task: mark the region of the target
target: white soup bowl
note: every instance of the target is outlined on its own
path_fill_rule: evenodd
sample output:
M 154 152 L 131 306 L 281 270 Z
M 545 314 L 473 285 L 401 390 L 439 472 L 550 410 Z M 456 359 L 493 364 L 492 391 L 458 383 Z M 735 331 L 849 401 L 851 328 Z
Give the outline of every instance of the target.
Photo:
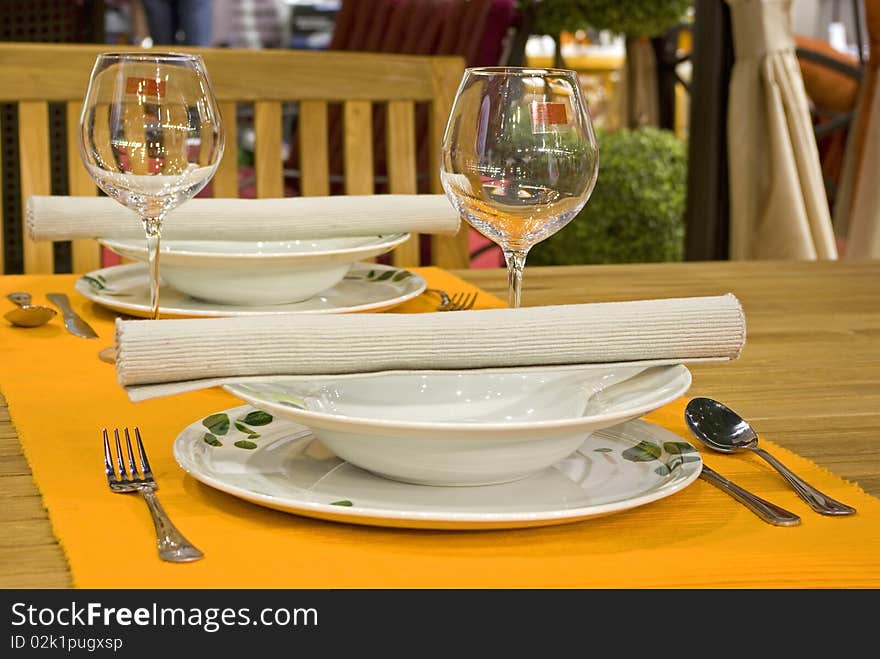
M 577 367 L 459 371 L 392 372 L 343 376 L 278 377 L 263 381 L 223 385 L 227 391 L 262 411 L 303 424 L 337 456 L 372 473 L 403 482 L 431 485 L 485 485 L 518 480 L 551 466 L 574 452 L 592 432 L 637 418 L 681 396 L 689 387 L 692 379 L 686 366 L 677 364 L 652 367 L 615 365 Z

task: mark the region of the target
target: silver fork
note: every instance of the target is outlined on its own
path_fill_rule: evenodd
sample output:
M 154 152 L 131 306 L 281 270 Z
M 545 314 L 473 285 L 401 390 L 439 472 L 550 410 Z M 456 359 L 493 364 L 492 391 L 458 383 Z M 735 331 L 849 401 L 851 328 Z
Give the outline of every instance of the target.
M 439 289 L 426 288 L 425 291 L 427 293 L 433 293 L 439 296 L 441 301 L 439 306 L 441 307 L 450 304 L 450 297 L 446 291 Z
M 475 304 L 477 297 L 477 293 L 471 293 L 471 294 L 459 292 L 452 295 L 448 302 L 440 305 L 437 309 L 439 311 L 458 311 L 471 309 Z
M 203 558 L 203 553 L 190 543 L 171 522 L 158 500 L 155 491 L 158 487 L 151 470 L 138 428 L 134 429 L 140 465 L 140 471 L 136 463 L 128 428 L 124 429 L 128 471 L 126 467 L 118 429 L 113 429 L 116 451 L 116 464 L 118 471 L 114 469 L 114 462 L 107 429 L 102 429 L 105 458 L 105 471 L 111 491 L 115 493 L 124 493 L 139 492 L 146 502 L 151 513 L 157 536 L 157 546 L 160 558 L 170 562 L 188 562 Z

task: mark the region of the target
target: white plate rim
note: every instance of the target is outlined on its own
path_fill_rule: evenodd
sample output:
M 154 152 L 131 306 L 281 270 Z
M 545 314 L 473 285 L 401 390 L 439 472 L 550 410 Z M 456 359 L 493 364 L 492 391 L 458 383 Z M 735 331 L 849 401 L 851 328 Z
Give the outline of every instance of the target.
M 668 497 L 686 488 L 699 477 L 702 466 L 702 455 L 689 441 L 674 432 L 642 419 L 636 419 L 592 433 L 606 436 L 614 432 L 625 433 L 628 426 L 634 428 L 638 427 L 676 442 L 691 445 L 693 460 L 682 464 L 676 478 L 638 496 L 603 504 L 554 510 L 509 512 L 439 512 L 372 508 L 354 505 L 349 507 L 281 497 L 254 492 L 202 473 L 185 452 L 185 444 L 191 440 L 186 435 L 195 433 L 194 427 L 199 426 L 203 417 L 183 428 L 173 442 L 173 455 L 179 467 L 196 480 L 210 487 L 250 502 L 284 512 L 314 518 L 372 526 L 433 529 L 476 530 L 494 528 L 505 529 L 568 523 L 633 509 Z M 291 427 L 291 435 L 283 441 L 291 442 L 306 441 L 311 434 L 308 428 L 286 419 L 280 420 Z M 221 410 L 231 416 L 257 409 L 249 404 Z
M 198 252 L 182 249 L 162 252 L 161 259 L 203 259 L 207 260 L 222 258 L 238 261 L 294 261 L 301 260 L 305 261 L 327 256 L 338 257 L 349 257 L 352 262 L 366 255 L 386 253 L 407 240 L 412 235 L 408 233 L 378 234 L 372 241 L 349 248 L 298 253 L 271 252 L 256 254 L 240 252 Z M 146 255 L 146 244 L 130 245 L 127 243 L 136 241 L 125 239 L 98 238 L 98 242 L 103 246 L 120 255 L 120 250 Z M 294 242 L 291 240 L 279 240 L 263 242 Z M 199 242 L 194 240 L 180 240 L 184 243 Z
M 658 368 L 678 373 L 673 377 L 681 381 L 664 396 L 659 396 L 633 407 L 625 408 L 608 413 L 554 420 L 526 422 L 494 423 L 433 422 L 388 420 L 349 416 L 342 416 L 291 407 L 242 393 L 240 388 L 251 386 L 260 382 L 245 383 L 240 385 L 233 383 L 221 385 L 224 390 L 250 404 L 275 413 L 280 416 L 293 415 L 304 420 L 305 425 L 310 420 L 326 424 L 341 424 L 379 429 L 425 430 L 434 429 L 441 431 L 466 431 L 470 433 L 550 429 L 572 427 L 596 423 L 607 424 L 616 420 L 624 421 L 643 415 L 673 401 L 687 392 L 692 383 L 692 375 L 685 365 L 677 363 L 647 367 L 643 370 Z M 624 369 L 629 365 L 608 365 Z M 326 380 L 332 380 L 334 376 L 326 376 Z M 280 383 L 276 378 L 271 384 Z M 411 374 L 420 374 L 418 370 Z
M 197 309 L 163 305 L 160 289 L 160 314 L 164 317 L 180 317 L 185 318 L 276 315 L 293 313 L 318 314 L 353 313 L 388 309 L 403 303 L 420 295 L 427 287 L 427 282 L 421 275 L 406 269 L 384 264 L 355 262 L 352 267 L 352 272 L 358 269 L 409 272 L 409 276 L 404 281 L 409 288 L 395 297 L 388 297 L 362 304 L 316 309 L 295 309 L 300 303 L 257 307 L 229 306 L 216 303 L 200 302 L 210 308 Z M 85 279 L 100 276 L 109 281 L 122 276 L 131 276 L 137 271 L 142 270 L 146 279 L 147 265 L 140 262 L 110 266 L 86 273 L 77 279 L 74 287 L 77 292 L 93 302 L 106 308 L 129 315 L 148 318 L 153 315 L 147 299 L 142 303 L 129 303 L 116 297 L 95 292 Z M 187 295 L 186 299 L 193 299 Z

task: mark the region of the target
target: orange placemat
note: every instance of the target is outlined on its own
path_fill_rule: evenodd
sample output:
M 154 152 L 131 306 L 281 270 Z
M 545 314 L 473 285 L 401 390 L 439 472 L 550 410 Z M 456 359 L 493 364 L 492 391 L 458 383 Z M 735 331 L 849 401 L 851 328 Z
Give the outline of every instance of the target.
M 664 500 L 616 514 L 569 524 L 516 530 L 470 531 L 422 531 L 379 528 L 321 521 L 267 509 L 209 488 L 182 472 L 172 457 L 172 441 L 185 426 L 209 414 L 241 404 L 239 400 L 217 389 L 131 404 L 117 383 L 113 367 L 98 360 L 97 351 L 111 343 L 115 315 L 73 293 L 74 276 L 12 276 L 3 278 L 0 294 L 27 289 L 39 300 L 50 290 L 65 291 L 102 337 L 94 341 L 69 336 L 57 322 L 34 330 L 0 327 L 0 384 L 56 535 L 66 555 L 76 587 L 433 588 L 703 588 L 877 588 L 880 584 L 880 500 L 762 437 L 764 445 L 801 476 L 829 494 L 858 508 L 857 516 L 827 519 L 810 511 L 770 467 L 753 456 L 704 456 L 710 466 L 767 498 L 802 515 L 802 525 L 790 528 L 771 527 L 702 479 Z M 152 526 L 143 500 L 109 494 L 102 471 L 101 427 L 140 426 L 160 485 L 159 497 L 175 522 L 207 555 L 202 561 L 170 565 L 157 559 Z M 646 417 L 685 437 L 682 399 Z M 440 269 L 419 269 L 432 287 L 470 291 L 474 288 Z M 415 312 L 432 310 L 437 297 L 424 295 L 394 310 Z M 482 292 L 479 306 L 504 306 L 502 302 Z

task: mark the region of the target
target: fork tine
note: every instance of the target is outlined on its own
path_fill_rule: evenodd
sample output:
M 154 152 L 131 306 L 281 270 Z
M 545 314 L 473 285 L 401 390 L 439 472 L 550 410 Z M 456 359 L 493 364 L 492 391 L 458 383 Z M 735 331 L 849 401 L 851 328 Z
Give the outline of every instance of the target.
M 132 479 L 136 480 L 140 478 L 138 467 L 135 461 L 132 444 L 128 427 L 123 428 L 129 467 Z
M 119 480 L 124 481 L 129 480 L 123 459 L 123 455 L 118 428 L 113 429 L 116 448 L 116 458 L 119 476 Z
M 135 427 L 134 429 L 139 457 L 141 462 L 143 478 L 147 480 L 152 480 L 154 479 L 150 465 L 146 455 L 145 449 L 143 445 L 140 432 L 138 427 Z
M 472 294 L 462 292 L 454 294 L 453 299 L 452 298 L 453 304 L 450 309 L 453 310 L 466 310 L 472 308 L 476 299 L 476 294 Z
M 111 452 L 108 433 L 106 428 L 102 429 L 105 458 L 105 472 L 110 483 L 116 482 L 116 477 L 113 465 L 112 453 Z

